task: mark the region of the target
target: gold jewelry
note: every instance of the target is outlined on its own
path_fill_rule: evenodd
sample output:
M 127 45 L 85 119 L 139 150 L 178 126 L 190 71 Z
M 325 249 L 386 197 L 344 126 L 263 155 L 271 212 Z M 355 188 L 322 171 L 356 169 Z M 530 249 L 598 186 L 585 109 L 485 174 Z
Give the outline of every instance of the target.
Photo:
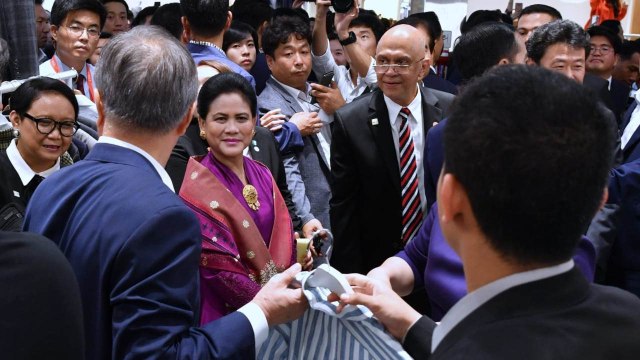
M 260 205 L 259 201 L 258 200 L 258 193 L 256 189 L 253 185 L 249 184 L 246 184 L 243 189 L 242 194 L 249 207 L 253 210 L 257 211 L 259 209 Z
M 206 135 L 205 131 L 201 129 L 199 135 L 202 138 L 200 139 L 206 140 Z

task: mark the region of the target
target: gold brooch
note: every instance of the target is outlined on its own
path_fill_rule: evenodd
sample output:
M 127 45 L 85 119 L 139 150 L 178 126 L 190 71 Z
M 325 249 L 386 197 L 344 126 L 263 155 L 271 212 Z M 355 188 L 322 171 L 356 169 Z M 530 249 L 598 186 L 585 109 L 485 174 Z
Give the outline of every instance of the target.
M 256 211 L 260 208 L 260 204 L 258 200 L 258 193 L 256 189 L 253 185 L 248 184 L 244 186 L 242 193 L 244 198 L 248 205 L 251 209 Z

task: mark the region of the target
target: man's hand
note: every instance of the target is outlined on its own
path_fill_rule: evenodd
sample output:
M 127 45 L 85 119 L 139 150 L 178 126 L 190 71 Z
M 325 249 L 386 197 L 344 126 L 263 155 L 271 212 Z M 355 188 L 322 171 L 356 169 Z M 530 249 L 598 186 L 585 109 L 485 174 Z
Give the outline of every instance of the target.
M 291 117 L 289 121 L 295 124 L 299 130 L 302 136 L 306 136 L 319 133 L 323 125 L 319 117 L 318 116 L 317 112 L 300 112 L 295 114 Z
M 352 20 L 358 16 L 359 10 L 359 0 L 355 0 L 352 8 L 346 13 L 341 13 L 335 12 L 334 23 L 339 39 L 344 39 L 348 37 L 349 29 L 350 24 Z
M 315 219 L 312 219 L 303 225 L 302 229 L 303 235 L 306 238 L 311 238 L 314 232 L 323 229 L 323 227 L 319 220 Z
M 311 94 L 313 96 L 317 99 L 319 105 L 327 114 L 332 115 L 341 107 L 346 104 L 346 102 L 341 93 L 337 88 L 336 83 L 332 81 L 331 87 L 323 86 L 319 84 L 311 84 L 312 89 Z
M 289 287 L 294 279 L 295 275 L 301 271 L 301 265 L 296 263 L 282 273 L 274 275 L 269 281 L 256 295 L 252 301 L 259 306 L 265 315 L 269 326 L 273 326 L 292 321 L 300 317 L 308 308 L 308 302 L 300 288 L 294 289 Z
M 328 12 L 331 5 L 331 0 L 315 0 L 316 8 L 316 18 L 320 17 L 321 16 L 324 18 Z
M 390 334 L 401 342 L 410 328 L 421 316 L 421 315 L 408 304 L 388 286 L 374 279 L 372 279 L 360 274 L 347 274 L 346 277 L 355 292 L 351 294 L 342 294 L 340 297 L 340 304 L 337 309 L 338 313 L 347 305 L 363 305 L 369 308 L 376 317 L 385 327 Z
M 273 132 L 275 132 L 281 129 L 282 125 L 285 121 L 286 117 L 285 115 L 281 113 L 281 109 L 277 108 L 265 113 L 260 119 L 261 126 L 266 128 Z

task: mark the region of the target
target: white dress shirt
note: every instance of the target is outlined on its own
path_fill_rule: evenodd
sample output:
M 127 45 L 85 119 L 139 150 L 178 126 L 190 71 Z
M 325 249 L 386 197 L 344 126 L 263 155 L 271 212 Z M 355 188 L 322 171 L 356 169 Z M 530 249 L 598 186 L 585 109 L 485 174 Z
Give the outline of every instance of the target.
M 308 82 L 306 92 L 300 91 L 300 90 L 287 85 L 279 81 L 272 76 L 272 79 L 279 83 L 291 96 L 295 98 L 300 107 L 307 112 L 317 112 L 320 119 L 323 125 L 319 133 L 317 134 L 321 149 L 327 161 L 327 165 L 330 169 L 330 155 L 331 133 L 330 125 L 333 121 L 334 117 L 328 114 L 317 105 L 311 103 L 311 96 L 309 95 L 311 88 Z
M 558 265 L 523 272 L 510 275 L 485 285 L 468 294 L 458 301 L 446 314 L 440 323 L 434 330 L 432 338 L 431 353 L 433 353 L 447 334 L 469 315 L 481 306 L 496 296 L 506 291 L 511 288 L 524 284 L 548 278 L 570 271 L 574 266 L 574 261 L 570 260 L 566 262 Z
M 32 180 L 35 175 L 39 175 L 45 178 L 52 174 L 60 169 L 60 158 L 58 158 L 55 164 L 50 168 L 41 172 L 37 173 L 33 171 L 20 154 L 17 148 L 16 139 L 13 139 L 10 144 L 6 151 L 7 156 L 14 169 L 15 169 L 19 176 L 23 185 L 26 186 Z
M 621 149 L 624 150 L 629 141 L 640 125 L 640 91 L 636 91 L 635 96 L 636 107 L 631 115 L 630 121 L 624 129 L 621 138 Z
M 377 86 L 377 76 L 374 69 L 375 59 L 372 58 L 367 74 L 364 78 L 358 75 L 355 86 L 352 81 L 349 70 L 345 66 L 336 64 L 330 49 L 329 40 L 327 44 L 327 49 L 325 53 L 320 55 L 316 55 L 312 53 L 312 64 L 313 70 L 319 80 L 325 72 L 334 71 L 334 80 L 341 94 L 346 102 L 349 103 L 362 94 L 367 87 L 371 89 Z
M 238 311 L 244 314 L 249 321 L 254 332 L 256 355 L 262 344 L 267 338 L 269 329 L 265 314 L 257 304 L 251 302 L 238 309 Z M 144 150 L 130 143 L 114 138 L 106 136 L 101 136 L 98 141 L 100 143 L 104 143 L 122 147 L 129 149 L 138 153 L 147 159 L 153 166 L 156 171 L 160 176 L 164 184 L 168 186 L 174 192 L 174 188 L 171 179 L 162 165 Z
M 419 182 L 419 191 L 423 213 L 426 217 L 427 212 L 426 209 L 426 194 L 424 188 L 423 153 L 424 145 L 422 99 L 422 95 L 417 84 L 418 90 L 416 96 L 407 107 L 410 110 L 411 114 L 408 118 L 409 125 L 414 146 L 414 155 L 416 159 L 417 171 Z M 403 106 L 398 105 L 385 95 L 384 100 L 387 107 L 390 121 L 396 154 L 398 161 L 400 165 L 399 137 L 400 123 L 398 116 Z

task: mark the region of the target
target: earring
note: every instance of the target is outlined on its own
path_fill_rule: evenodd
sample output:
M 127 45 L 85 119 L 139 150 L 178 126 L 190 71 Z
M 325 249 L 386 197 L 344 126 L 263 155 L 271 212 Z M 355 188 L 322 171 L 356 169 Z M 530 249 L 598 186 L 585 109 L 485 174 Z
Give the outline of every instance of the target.
M 206 134 L 204 130 L 200 130 L 199 137 L 200 135 L 201 139 L 206 140 Z
M 255 129 L 253 129 L 252 132 L 252 136 L 254 136 L 256 132 L 255 133 Z
M 12 134 L 14 138 L 18 139 L 20 137 L 20 133 L 19 129 L 15 128 L 12 130 Z

